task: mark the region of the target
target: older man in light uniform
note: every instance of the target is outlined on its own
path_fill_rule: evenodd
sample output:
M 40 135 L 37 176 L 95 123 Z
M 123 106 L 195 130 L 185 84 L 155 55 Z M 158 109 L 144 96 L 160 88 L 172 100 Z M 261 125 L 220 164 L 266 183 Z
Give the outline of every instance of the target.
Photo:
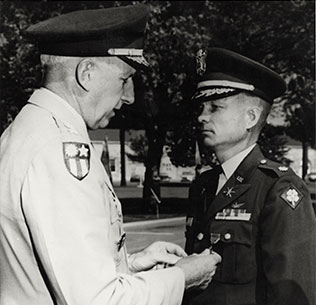
M 121 205 L 114 192 L 108 177 L 89 139 L 87 127 L 93 129 L 105 127 L 114 114 L 113 110 L 134 102 L 133 84 L 131 79 L 136 67 L 147 65 L 141 50 L 142 38 L 149 10 L 144 4 L 119 8 L 79 11 L 56 17 L 30 27 L 27 33 L 38 41 L 46 73 L 43 87 L 35 91 L 14 121 L 1 137 L 0 178 L 0 224 L 1 232 L 0 261 L 0 303 L 4 305 L 93 304 L 180 304 L 185 288 L 206 286 L 211 280 L 220 257 L 207 251 L 200 255 L 188 257 L 181 248 L 170 243 L 157 242 L 141 252 L 128 257 L 124 244 L 125 236 L 122 226 Z M 169 264 L 170 268 L 156 270 L 159 264 Z

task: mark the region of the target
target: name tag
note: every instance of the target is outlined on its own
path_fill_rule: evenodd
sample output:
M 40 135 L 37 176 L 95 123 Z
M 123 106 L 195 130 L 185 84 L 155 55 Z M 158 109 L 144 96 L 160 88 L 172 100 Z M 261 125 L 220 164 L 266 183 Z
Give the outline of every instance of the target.
M 251 213 L 247 213 L 245 209 L 224 209 L 216 214 L 215 219 L 218 220 L 234 220 L 249 221 L 251 217 Z

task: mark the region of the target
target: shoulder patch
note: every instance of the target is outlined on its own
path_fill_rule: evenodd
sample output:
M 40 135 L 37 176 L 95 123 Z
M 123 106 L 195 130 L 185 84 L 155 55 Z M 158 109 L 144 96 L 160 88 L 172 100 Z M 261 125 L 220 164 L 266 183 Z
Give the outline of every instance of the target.
M 64 159 L 66 167 L 70 174 L 79 180 L 81 180 L 87 176 L 89 172 L 90 168 L 90 149 L 88 144 L 76 142 L 63 142 L 63 151 Z
M 291 185 L 290 185 L 282 192 L 281 197 L 292 209 L 295 209 L 301 201 L 304 196 L 303 195 L 295 186 Z

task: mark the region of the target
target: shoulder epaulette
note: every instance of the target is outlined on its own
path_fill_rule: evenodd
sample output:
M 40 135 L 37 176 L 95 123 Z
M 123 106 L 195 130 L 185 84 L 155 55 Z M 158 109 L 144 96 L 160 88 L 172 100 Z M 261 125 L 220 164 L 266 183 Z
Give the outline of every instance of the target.
M 266 159 L 262 159 L 260 162 L 258 167 L 261 169 L 272 171 L 279 177 L 286 175 L 293 174 L 293 170 L 290 168 L 280 163 Z

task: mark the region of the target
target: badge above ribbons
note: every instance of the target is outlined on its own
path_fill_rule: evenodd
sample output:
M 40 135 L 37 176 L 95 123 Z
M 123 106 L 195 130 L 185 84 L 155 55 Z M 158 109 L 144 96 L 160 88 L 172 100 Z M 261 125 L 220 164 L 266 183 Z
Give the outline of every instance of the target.
M 86 177 L 89 172 L 90 168 L 90 149 L 88 144 L 75 142 L 63 142 L 63 150 L 65 163 L 68 170 L 73 176 L 79 180 L 81 180 Z

